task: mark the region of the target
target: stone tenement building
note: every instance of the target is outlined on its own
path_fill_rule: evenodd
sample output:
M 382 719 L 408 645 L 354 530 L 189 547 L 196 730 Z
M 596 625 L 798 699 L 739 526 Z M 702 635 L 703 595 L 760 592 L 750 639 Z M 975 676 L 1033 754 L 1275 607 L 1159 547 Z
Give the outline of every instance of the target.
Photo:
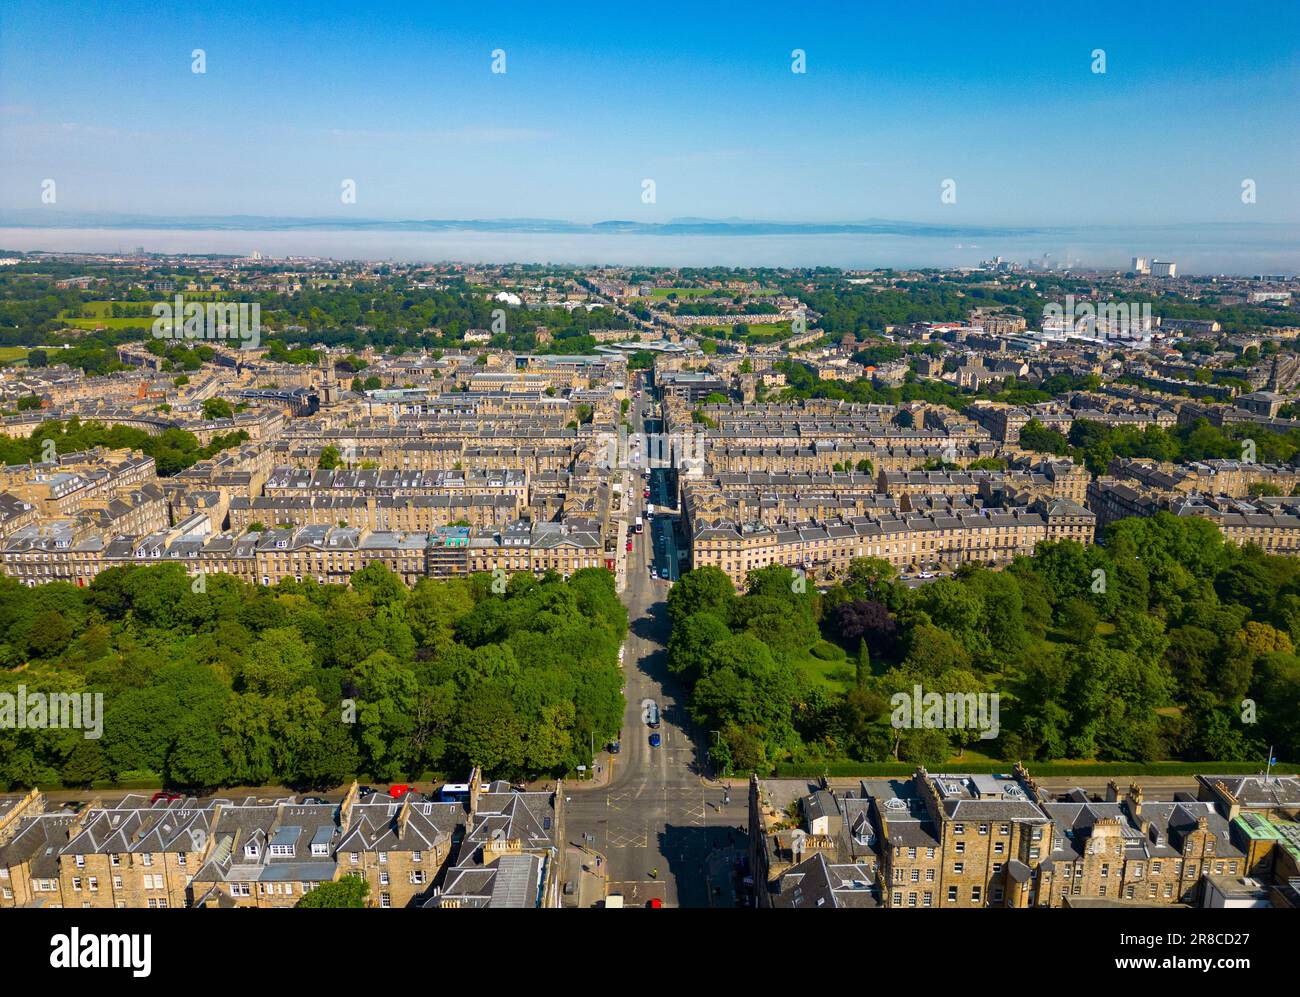
M 1112 781 L 1103 798 L 1094 799 L 1078 788 L 1055 799 L 1042 791 L 1021 765 L 1010 775 L 933 775 L 920 768 L 911 778 L 864 780 L 833 787 L 794 780 L 750 780 L 750 855 L 759 907 L 1063 907 L 1083 904 L 1212 906 L 1216 895 L 1232 892 L 1247 876 L 1252 889 L 1274 907 L 1300 907 L 1300 893 L 1293 884 L 1300 855 L 1300 826 L 1292 818 L 1300 800 L 1300 779 L 1278 776 L 1264 788 L 1262 780 L 1201 776 L 1202 786 L 1213 786 L 1214 799 L 1195 800 L 1185 793 L 1148 797 L 1136 783 L 1123 794 Z M 1275 804 L 1250 810 L 1233 792 L 1259 803 L 1265 795 Z M 1276 800 L 1290 800 L 1290 814 Z
M 782 524 L 807 525 L 833 520 L 897 512 L 900 504 L 893 497 L 876 492 L 868 475 L 837 474 L 813 477 L 827 479 L 824 483 L 814 486 L 798 480 L 809 476 L 791 475 L 723 475 L 712 481 L 687 481 L 682 488 L 684 525 L 689 532 L 704 524 L 736 523 L 775 527 Z
M 34 506 L 42 517 L 70 517 L 92 508 L 103 508 L 115 498 L 146 488 L 157 489 L 159 485 L 154 459 L 129 450 L 112 451 L 96 449 L 88 452 L 63 454 L 52 461 L 7 466 L 0 469 L 0 489 Z
M 125 908 L 225 907 L 293 907 L 319 885 L 356 874 L 369 882 L 368 907 L 447 906 L 559 907 L 558 850 L 563 840 L 563 791 L 558 782 L 554 792 L 522 792 L 504 782 L 486 783 L 476 769 L 467 784 L 437 796 L 408 792 L 397 799 L 385 793 L 362 797 L 355 782 L 339 804 L 311 804 L 292 797 L 271 801 L 188 798 L 152 803 L 134 793 L 112 804 L 94 800 L 78 810 L 50 810 L 40 791 L 0 798 L 0 907 Z M 531 891 L 516 891 L 521 862 L 531 874 Z M 446 886 L 433 885 L 447 871 Z
M 168 499 L 156 474 L 154 460 L 134 452 L 97 449 L 86 453 L 66 454 L 50 462 L 4 467 L 0 475 L 0 544 L 24 536 L 33 551 L 45 545 L 57 550 L 94 533 L 144 533 L 167 527 L 170 519 Z
M 372 531 L 430 532 L 439 527 L 461 522 L 480 528 L 505 525 L 522 517 L 528 509 L 515 494 L 451 494 L 408 496 L 311 495 L 307 496 L 262 497 L 253 499 L 235 498 L 229 503 L 228 522 L 231 530 L 241 531 L 255 523 L 289 526 L 322 525 L 354 526 Z
M 692 566 L 717 566 L 739 587 L 751 571 L 774 563 L 802 569 L 816 582 L 844 576 L 853 559 L 865 557 L 882 558 L 901 571 L 938 567 L 954 568 L 971 560 L 995 566 L 1019 556 L 1032 554 L 1039 542 L 1069 539 L 1092 542 L 1095 518 L 1085 509 L 1063 499 L 1039 500 L 1028 508 L 1015 510 L 967 508 L 913 514 L 881 515 L 813 524 L 768 526 L 752 522 L 698 523 L 692 531 Z
M 267 479 L 263 491 L 265 496 L 273 498 L 321 495 L 348 497 L 384 496 L 404 497 L 452 493 L 469 494 L 501 494 L 511 496 L 522 507 L 528 500 L 528 475 L 514 468 L 497 471 L 438 471 L 379 469 L 354 469 L 318 470 L 275 468 Z
M 708 450 L 708 462 L 712 472 L 829 473 L 838 467 L 856 470 L 861 461 L 868 460 L 872 472 L 917 470 L 947 462 L 964 466 L 974 460 L 998 457 L 1002 451 L 999 447 L 989 442 L 956 443 L 936 446 L 877 445 L 845 439 L 831 442 L 815 441 L 809 444 L 768 447 L 738 443 L 716 443 Z
M 1142 488 L 1110 478 L 1097 478 L 1089 486 L 1089 507 L 1097 513 L 1098 525 L 1102 528 L 1119 519 L 1132 516 L 1147 517 L 1163 510 L 1181 516 L 1198 516 L 1208 519 L 1218 527 L 1226 541 L 1239 545 L 1254 544 L 1270 554 L 1293 555 L 1300 551 L 1300 497 L 1261 497 L 1249 500 L 1227 496 L 1191 494 Z
M 876 486 L 878 491 L 901 499 L 907 496 L 978 496 L 989 498 L 996 494 L 1018 496 L 1020 505 L 1039 497 L 1065 498 L 1082 505 L 1086 500 L 1087 472 L 1068 462 L 1044 463 L 1041 470 L 1011 469 L 1004 471 L 976 470 L 942 470 L 880 471 Z
M 479 446 L 469 439 L 440 440 L 428 439 L 399 428 L 392 430 L 370 430 L 363 433 L 340 430 L 320 435 L 315 442 L 280 440 L 274 445 L 273 452 L 276 465 L 302 469 L 317 469 L 326 446 L 333 447 L 340 455 L 349 454 L 353 465 L 396 469 L 490 471 L 520 469 L 530 474 L 568 469 L 573 463 L 577 430 L 565 430 L 571 439 L 569 445 Z
M 1153 461 L 1113 458 L 1106 470 L 1110 477 L 1159 492 L 1197 493 L 1242 498 L 1252 497 L 1252 492 L 1275 491 L 1288 497 L 1300 487 L 1300 467 L 1233 460 L 1216 459 L 1182 464 L 1158 463 Z
M 512 522 L 498 528 L 438 527 L 431 531 L 401 532 L 321 525 L 270 529 L 248 533 L 211 533 L 209 519 L 201 512 L 168 529 L 141 536 L 107 536 L 71 521 L 19 528 L 0 545 L 0 569 L 28 586 L 63 580 L 84 587 L 108 567 L 168 563 L 181 564 L 189 574 L 231 574 L 250 584 L 275 585 L 285 579 L 314 579 L 323 584 L 346 584 L 353 573 L 376 561 L 383 564 L 411 586 L 424 577 L 447 577 L 475 572 L 523 571 L 541 575 L 552 570 L 566 577 L 583 568 L 614 567 L 612 541 L 603 538 L 600 526 L 592 521 Z
M 1300 551 L 1300 498 L 1265 498 L 1249 500 L 1218 496 L 1192 496 L 1170 502 L 1169 510 L 1177 516 L 1197 515 L 1208 519 L 1218 527 L 1226 541 L 1240 546 L 1251 544 L 1273 554 L 1293 555 Z

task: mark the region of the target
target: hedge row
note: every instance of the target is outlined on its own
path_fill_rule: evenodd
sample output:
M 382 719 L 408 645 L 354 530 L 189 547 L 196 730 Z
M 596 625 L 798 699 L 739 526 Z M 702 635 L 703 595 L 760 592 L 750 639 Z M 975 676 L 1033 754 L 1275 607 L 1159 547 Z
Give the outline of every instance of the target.
M 1163 762 L 1103 762 L 1029 763 L 1025 766 L 1033 778 L 1073 776 L 1084 778 L 1120 776 L 1249 775 L 1261 773 L 1259 763 L 1241 762 L 1197 762 L 1167 761 Z M 776 778 L 869 777 L 911 776 L 917 767 L 914 763 L 837 761 L 823 764 L 777 763 L 772 774 Z M 970 764 L 954 763 L 935 770 L 947 773 L 974 774 L 1012 773 L 1015 762 L 983 762 Z M 1295 774 L 1300 771 L 1300 765 L 1280 764 L 1272 767 L 1273 774 Z

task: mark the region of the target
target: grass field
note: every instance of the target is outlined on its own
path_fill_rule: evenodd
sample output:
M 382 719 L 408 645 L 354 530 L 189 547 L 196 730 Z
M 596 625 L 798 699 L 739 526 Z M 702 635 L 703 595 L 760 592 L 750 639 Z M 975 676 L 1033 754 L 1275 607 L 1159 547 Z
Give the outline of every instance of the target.
M 25 364 L 27 360 L 30 347 L 0 347 L 0 363 L 11 365 L 16 365 Z
M 654 288 L 651 292 L 651 297 L 662 300 L 668 299 L 670 295 L 675 295 L 678 299 L 701 298 L 715 296 L 732 298 L 735 292 L 729 292 L 718 289 L 706 288 L 683 288 Z
M 791 325 L 788 321 L 779 323 L 768 323 L 748 324 L 751 336 L 767 336 L 786 337 L 791 334 Z
M 67 312 L 61 313 L 59 317 L 71 327 L 90 330 L 102 327 L 109 329 L 134 328 L 151 328 L 155 319 L 152 313 L 136 317 L 111 317 L 112 309 L 115 304 L 151 308 L 154 302 L 117 302 L 106 300 L 100 300 L 83 303 L 80 310 L 88 314 L 85 318 L 69 318 Z M 214 292 L 188 291 L 177 292 L 190 301 L 204 301 L 217 300 L 220 296 Z M 172 301 L 175 295 L 160 295 L 159 300 Z
M 812 685 L 821 687 L 833 692 L 844 693 L 853 688 L 856 678 L 856 665 L 843 657 L 828 661 L 822 660 L 809 653 L 794 659 L 793 663 L 798 670 Z
M 129 318 L 60 319 L 70 327 L 92 331 L 102 327 L 109 329 L 136 328 L 149 329 L 154 321 L 153 317 L 135 317 Z
M 150 328 L 154 320 L 151 314 L 139 317 L 117 318 L 110 317 L 113 304 L 128 304 L 123 302 L 101 301 L 85 302 L 81 307 L 88 317 L 82 318 L 69 318 L 67 311 L 60 314 L 60 320 L 66 322 L 68 326 L 81 329 L 94 330 L 101 327 L 110 329 L 133 328 Z M 133 306 L 151 306 L 149 302 L 129 302 Z
M 747 325 L 749 332 L 739 338 L 751 341 L 758 337 L 781 339 L 788 338 L 791 334 L 791 326 L 789 322 L 775 323 L 761 323 L 751 324 L 745 321 L 745 316 L 734 316 L 736 325 Z M 725 340 L 731 337 L 734 326 L 692 325 L 688 330 L 693 336 Z M 689 321 L 690 316 L 683 316 L 683 319 Z

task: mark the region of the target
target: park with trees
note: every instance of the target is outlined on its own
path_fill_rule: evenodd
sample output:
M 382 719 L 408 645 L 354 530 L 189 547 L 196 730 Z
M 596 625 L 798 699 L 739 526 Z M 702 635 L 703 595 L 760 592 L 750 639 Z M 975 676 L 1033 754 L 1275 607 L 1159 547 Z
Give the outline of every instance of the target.
M 591 749 L 618 735 L 624 708 L 618 650 L 627 632 L 626 612 L 605 569 L 582 569 L 568 578 L 478 575 L 446 581 L 424 579 L 409 589 L 382 564 L 373 563 L 355 574 L 349 586 L 287 580 L 274 587 L 249 585 L 230 575 L 214 574 L 199 584 L 180 565 L 110 568 L 83 589 L 60 581 L 33 588 L 0 577 L 0 693 L 102 693 L 102 737 L 86 738 L 82 729 L 27 729 L 16 724 L 0 729 L 0 788 L 164 784 L 190 790 L 281 784 L 299 789 L 334 787 L 355 778 L 397 781 L 466 772 L 475 765 L 497 779 L 563 775 L 591 761 Z
M 670 666 L 689 685 L 691 717 L 709 736 L 714 763 L 731 773 L 899 761 L 936 767 L 961 761 L 1222 762 L 1262 762 L 1271 745 L 1277 758 L 1300 756 L 1300 560 L 1227 544 L 1210 521 L 1161 513 L 1152 518 L 1119 520 L 1106 531 L 1104 546 L 1052 541 L 1000 571 L 969 563 L 947 578 L 909 587 L 884 560 L 855 559 L 846 575 L 821 591 L 787 567 L 771 566 L 751 572 L 740 593 L 722 571 L 706 566 L 685 574 L 670 592 Z M 982 741 L 975 729 L 897 728 L 891 722 L 890 697 L 918 686 L 937 693 L 997 693 L 1001 700 L 998 738 Z

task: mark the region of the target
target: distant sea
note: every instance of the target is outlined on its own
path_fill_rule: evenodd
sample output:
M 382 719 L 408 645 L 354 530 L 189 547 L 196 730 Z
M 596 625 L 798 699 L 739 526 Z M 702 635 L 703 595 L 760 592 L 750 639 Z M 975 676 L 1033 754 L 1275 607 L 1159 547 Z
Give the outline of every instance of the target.
M 151 253 L 292 256 L 403 262 L 538 263 L 586 265 L 832 267 L 851 269 L 973 266 L 996 255 L 1019 264 L 1047 259 L 1061 265 L 1105 269 L 1127 268 L 1133 255 L 1175 261 L 1181 274 L 1300 273 L 1300 226 L 1215 224 L 1200 226 L 961 229 L 886 223 L 834 226 L 786 226 L 745 223 L 688 223 L 647 226 L 622 223 L 572 227 L 561 223 L 451 223 L 366 223 L 331 227 L 330 222 L 273 223 L 263 225 L 220 222 L 206 226 L 165 223 L 152 226 L 0 227 L 0 250 L 129 253 L 140 247 Z

